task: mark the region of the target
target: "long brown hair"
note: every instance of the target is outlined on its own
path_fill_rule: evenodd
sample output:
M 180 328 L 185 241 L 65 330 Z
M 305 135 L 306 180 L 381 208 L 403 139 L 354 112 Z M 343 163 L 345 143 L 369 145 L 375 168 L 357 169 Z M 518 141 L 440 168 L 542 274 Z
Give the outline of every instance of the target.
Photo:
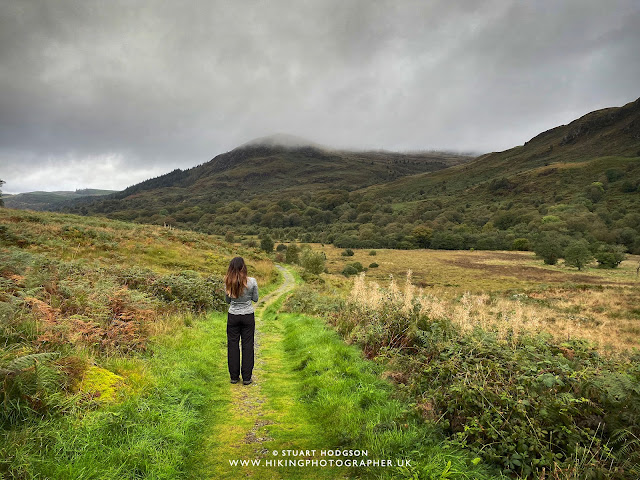
M 247 269 L 244 261 L 242 257 L 235 257 L 230 262 L 227 273 L 224 278 L 226 293 L 233 298 L 238 298 L 242 293 L 247 284 Z

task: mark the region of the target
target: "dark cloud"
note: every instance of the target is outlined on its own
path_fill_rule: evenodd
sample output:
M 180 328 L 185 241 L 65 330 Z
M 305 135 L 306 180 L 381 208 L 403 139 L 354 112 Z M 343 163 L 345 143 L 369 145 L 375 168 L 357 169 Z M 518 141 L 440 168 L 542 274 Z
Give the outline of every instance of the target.
M 21 0 L 0 2 L 0 178 L 7 180 L 6 191 L 87 187 L 120 188 L 171 169 L 199 164 L 254 137 L 285 131 L 328 145 L 360 148 L 498 150 L 520 144 L 543 130 L 567 122 L 594 109 L 627 103 L 639 95 L 640 4 L 636 1 L 544 1 L 530 2 L 498 0 L 479 2 L 372 1 L 368 0 L 131 2 Z

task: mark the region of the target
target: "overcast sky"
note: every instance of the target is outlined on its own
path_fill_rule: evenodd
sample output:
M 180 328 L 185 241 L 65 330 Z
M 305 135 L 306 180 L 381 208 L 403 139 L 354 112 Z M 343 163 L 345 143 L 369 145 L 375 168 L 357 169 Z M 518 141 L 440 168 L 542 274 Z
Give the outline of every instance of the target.
M 640 2 L 636 0 L 504 0 L 486 1 L 324 0 L 124 1 L 0 0 L 0 178 L 6 181 L 4 192 L 90 188 L 120 189 L 170 170 L 198 165 L 253 138 L 280 132 L 297 135 L 327 146 L 397 150 L 440 149 L 483 152 L 501 150 L 523 143 L 540 132 L 599 108 L 622 105 L 640 96 Z

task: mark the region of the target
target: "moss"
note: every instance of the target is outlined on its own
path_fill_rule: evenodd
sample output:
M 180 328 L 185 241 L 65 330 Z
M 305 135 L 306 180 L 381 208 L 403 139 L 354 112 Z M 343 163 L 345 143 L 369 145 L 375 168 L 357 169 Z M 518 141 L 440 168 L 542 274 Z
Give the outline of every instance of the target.
M 92 366 L 87 369 L 79 386 L 79 391 L 90 394 L 95 398 L 101 401 L 112 403 L 116 401 L 118 391 L 124 384 L 124 378 L 107 370 L 96 366 Z

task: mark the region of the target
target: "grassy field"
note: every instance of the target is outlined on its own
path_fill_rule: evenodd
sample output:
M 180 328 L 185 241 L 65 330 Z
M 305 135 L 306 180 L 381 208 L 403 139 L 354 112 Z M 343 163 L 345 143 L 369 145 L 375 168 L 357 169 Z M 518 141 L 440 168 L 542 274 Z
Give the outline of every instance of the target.
M 314 249 L 325 251 L 329 273 L 293 294 L 286 305 L 291 311 L 323 316 L 347 342 L 358 345 L 367 357 L 384 366 L 385 375 L 396 384 L 396 392 L 429 424 L 443 433 L 451 444 L 470 447 L 483 461 L 500 467 L 504 474 L 526 478 L 580 479 L 589 478 L 637 479 L 640 472 L 639 390 L 640 372 L 637 367 L 640 287 L 636 278 L 637 258 L 631 257 L 617 270 L 588 269 L 581 271 L 562 266 L 548 267 L 528 253 L 502 252 L 421 251 L 353 250 L 353 255 L 343 257 L 342 250 L 315 244 Z M 380 265 L 350 279 L 338 273 L 353 262 Z
M 0 478 L 227 478 L 238 475 L 256 478 L 309 478 L 309 472 L 331 478 L 477 479 L 509 477 L 578 480 L 595 471 L 595 478 L 635 479 L 640 471 L 640 399 L 638 395 L 637 340 L 639 291 L 635 257 L 630 257 L 616 270 L 547 266 L 527 252 L 354 250 L 352 257 L 331 246 L 311 245 L 326 254 L 328 275 L 280 274 L 267 255 L 192 232 L 91 218 L 0 210 L 0 373 L 4 376 L 1 392 Z M 263 296 L 284 281 L 272 304 L 258 311 L 258 359 L 253 386 L 229 385 L 226 369 L 224 323 L 220 278 L 230 257 L 239 253 L 249 261 L 250 273 L 258 278 Z M 410 467 L 313 469 L 273 465 L 233 465 L 228 460 L 268 460 L 276 450 L 368 449 L 370 458 L 411 459 Z M 364 276 L 344 277 L 340 271 L 354 261 L 370 267 Z M 307 452 L 299 458 L 313 460 Z
M 366 268 L 365 281 L 387 287 L 392 277 L 395 286 L 404 291 L 407 287 L 407 272 L 411 271 L 410 284 L 411 294 L 421 301 L 424 311 L 438 313 L 445 312 L 465 328 L 498 324 L 504 329 L 512 328 L 548 331 L 559 339 L 584 338 L 596 342 L 603 350 L 616 351 L 640 347 L 640 278 L 637 273 L 640 257 L 631 255 L 616 269 L 603 269 L 592 266 L 579 271 L 575 267 L 546 265 L 531 252 L 493 251 L 399 250 L 376 249 L 373 256 L 370 249 L 353 249 L 354 256 L 342 256 L 343 250 L 330 245 L 312 244 L 314 249 L 324 252 L 327 257 L 327 269 L 330 274 L 339 275 L 347 264 L 358 261 Z M 367 269 L 374 262 L 380 266 Z
M 279 276 L 271 259 L 255 250 L 235 247 L 203 234 L 78 216 L 0 209 L 0 454 L 0 478 L 174 478 L 184 470 L 184 463 L 196 438 L 214 381 L 207 372 L 208 365 L 224 357 L 216 351 L 217 343 L 206 343 L 190 329 L 206 310 L 225 309 L 221 279 L 231 257 L 240 254 L 247 260 L 250 274 L 257 277 L 263 294 L 274 288 Z
M 0 210 L 3 246 L 0 251 L 2 282 L 3 343 L 0 358 L 3 378 L 2 427 L 0 438 L 0 479 L 47 478 L 55 479 L 232 478 L 240 475 L 255 478 L 424 478 L 479 479 L 500 478 L 467 451 L 439 444 L 441 437 L 418 418 L 409 406 L 394 398 L 393 384 L 380 378 L 379 366 L 363 358 L 359 348 L 346 344 L 319 319 L 278 312 L 284 298 L 258 313 L 258 360 L 252 386 L 229 385 L 225 351 L 225 315 L 205 310 L 220 308 L 217 278 L 231 255 L 241 251 L 261 284 L 263 297 L 283 279 L 266 256 L 188 232 L 79 217 Z M 237 465 L 230 462 L 275 460 L 275 452 L 318 449 L 316 460 L 321 460 L 319 450 L 362 449 L 368 452 L 366 460 L 401 460 L 402 466 L 382 467 L 321 466 Z M 285 290 L 293 287 L 293 276 L 285 274 Z M 306 452 L 295 460 L 315 460 Z

